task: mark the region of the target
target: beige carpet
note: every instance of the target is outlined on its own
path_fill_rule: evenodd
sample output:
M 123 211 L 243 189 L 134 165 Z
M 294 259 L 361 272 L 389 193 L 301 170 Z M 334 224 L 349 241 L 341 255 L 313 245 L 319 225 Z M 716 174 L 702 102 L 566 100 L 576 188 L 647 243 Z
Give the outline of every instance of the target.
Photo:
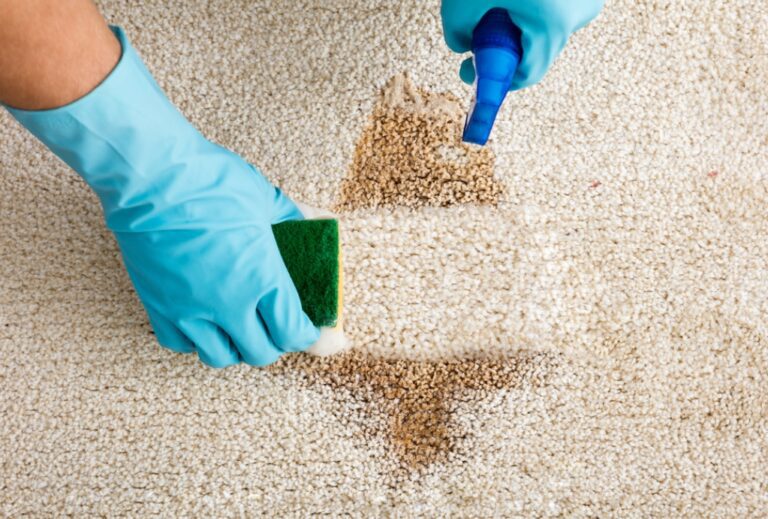
M 611 0 L 598 20 L 577 35 L 541 85 L 510 97 L 488 150 L 463 147 L 456 140 L 471 91 L 457 80 L 458 58 L 442 44 L 437 1 L 141 1 L 103 1 L 108 20 L 123 26 L 170 97 L 209 137 L 241 153 L 298 200 L 342 212 L 345 231 L 347 329 L 356 349 L 349 356 L 322 361 L 295 354 L 266 371 L 243 366 L 217 372 L 157 346 L 93 197 L 81 181 L 1 112 L 0 121 L 0 515 L 96 515 L 498 517 L 525 516 L 765 517 L 768 511 L 768 7 L 752 0 L 670 1 Z

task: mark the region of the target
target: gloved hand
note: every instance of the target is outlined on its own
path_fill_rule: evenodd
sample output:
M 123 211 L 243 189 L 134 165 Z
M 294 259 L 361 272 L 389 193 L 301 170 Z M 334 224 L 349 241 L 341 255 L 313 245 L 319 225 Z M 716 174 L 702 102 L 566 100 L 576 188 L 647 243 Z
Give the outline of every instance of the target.
M 161 344 L 178 352 L 197 352 L 203 362 L 217 368 L 241 362 L 262 366 L 275 362 L 282 353 L 307 350 L 319 337 L 319 332 L 302 310 L 300 299 L 282 260 L 270 227 L 282 220 L 303 218 L 296 205 L 237 155 L 206 140 L 168 101 L 119 28 L 112 28 L 124 49 L 119 64 L 93 92 L 69 105 L 48 111 L 9 110 L 16 118 L 85 179 L 100 197 L 108 227 L 115 233 L 128 272 Z
M 523 53 L 521 61 L 513 80 L 511 89 L 516 90 L 530 86 L 540 81 L 566 43 L 571 34 L 580 29 L 598 15 L 605 0 L 443 0 L 441 12 L 446 43 L 454 52 L 463 53 L 470 51 L 473 31 L 484 15 L 493 8 L 502 8 L 506 9 L 515 25 L 521 30 Z M 461 78 L 468 83 L 472 83 L 476 77 L 471 57 L 462 63 L 460 71 Z

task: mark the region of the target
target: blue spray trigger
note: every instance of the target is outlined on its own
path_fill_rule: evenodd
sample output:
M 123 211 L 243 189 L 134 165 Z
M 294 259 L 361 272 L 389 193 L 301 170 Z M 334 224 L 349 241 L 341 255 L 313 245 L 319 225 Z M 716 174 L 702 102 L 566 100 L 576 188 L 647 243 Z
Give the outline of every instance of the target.
M 476 94 L 466 120 L 463 136 L 464 141 L 482 145 L 486 144 L 491 133 L 497 114 L 510 88 L 522 55 L 521 32 L 514 24 L 505 9 L 495 8 L 486 13 L 474 30 L 472 45 L 473 57 L 476 75 L 475 84 Z

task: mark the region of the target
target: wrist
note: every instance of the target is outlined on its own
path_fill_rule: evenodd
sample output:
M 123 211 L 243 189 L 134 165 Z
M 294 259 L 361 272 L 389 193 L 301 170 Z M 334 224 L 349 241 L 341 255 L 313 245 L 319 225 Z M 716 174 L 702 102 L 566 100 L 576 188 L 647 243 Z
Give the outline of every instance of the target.
M 120 56 L 120 44 L 101 16 L 96 6 L 89 0 L 69 0 L 65 2 L 54 0 L 0 2 L 0 19 L 3 23 L 0 32 L 0 91 L 0 100 L 8 105 L 27 110 L 42 110 L 65 105 L 84 96 L 98 86 L 114 67 Z M 51 30 L 52 26 L 63 30 Z
M 190 197 L 216 182 L 215 175 L 225 169 L 220 163 L 238 159 L 234 154 L 220 154 L 221 149 L 203 138 L 166 97 L 152 77 L 120 28 L 112 27 L 113 32 L 122 49 L 119 61 L 106 78 L 87 95 L 67 105 L 49 110 L 33 111 L 8 108 L 11 114 L 83 178 L 101 199 L 108 225 L 113 230 L 136 230 L 137 221 L 146 220 L 149 216 Z

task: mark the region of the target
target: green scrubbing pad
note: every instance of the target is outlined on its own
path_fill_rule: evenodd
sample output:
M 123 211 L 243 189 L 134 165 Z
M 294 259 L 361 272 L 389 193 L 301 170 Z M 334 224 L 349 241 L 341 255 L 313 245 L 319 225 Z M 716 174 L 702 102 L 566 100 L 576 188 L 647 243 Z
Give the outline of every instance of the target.
M 317 327 L 334 327 L 341 324 L 341 296 L 342 292 L 340 242 L 338 222 L 332 219 L 287 221 L 272 226 L 273 232 L 286 267 L 298 291 L 304 311 Z

